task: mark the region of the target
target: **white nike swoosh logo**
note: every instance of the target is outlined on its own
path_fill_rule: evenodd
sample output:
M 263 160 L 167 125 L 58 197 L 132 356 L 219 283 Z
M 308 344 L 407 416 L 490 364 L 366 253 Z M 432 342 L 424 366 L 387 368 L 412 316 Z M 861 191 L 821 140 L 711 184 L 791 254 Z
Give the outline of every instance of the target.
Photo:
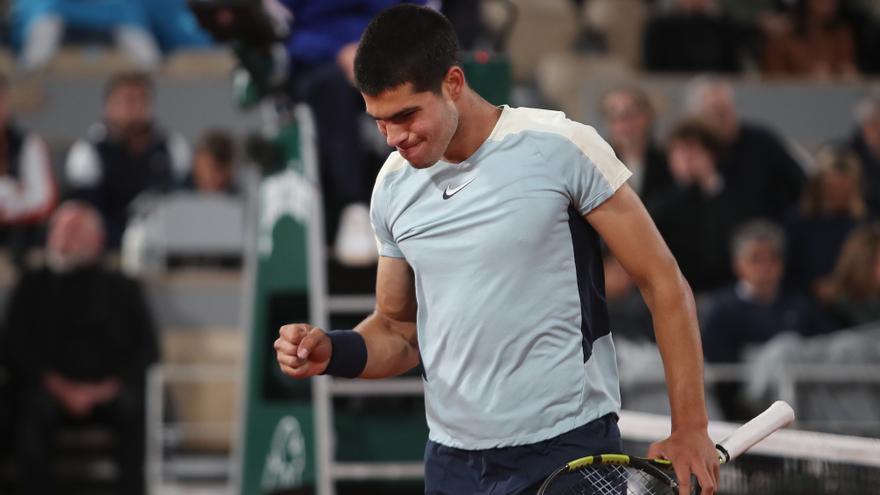
M 454 188 L 447 185 L 443 195 L 443 199 L 446 200 L 450 198 L 472 182 L 476 178 L 472 178 L 466 182 Z

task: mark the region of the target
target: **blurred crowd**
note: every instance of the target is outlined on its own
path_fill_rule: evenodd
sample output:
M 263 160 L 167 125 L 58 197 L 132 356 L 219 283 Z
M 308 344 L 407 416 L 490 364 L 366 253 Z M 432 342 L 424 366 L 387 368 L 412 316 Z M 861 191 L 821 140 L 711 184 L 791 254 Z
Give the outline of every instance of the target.
M 877 74 L 880 69 L 880 5 L 870 0 L 574 0 L 586 13 L 587 21 L 582 29 L 579 46 L 582 51 L 607 52 L 623 57 L 631 64 L 652 72 L 709 72 L 730 74 L 759 72 L 771 77 L 783 76 L 816 79 L 854 78 L 861 74 Z
M 866 96 L 853 111 L 852 129 L 840 129 L 806 164 L 785 139 L 785 131 L 742 119 L 729 78 L 748 71 L 797 79 L 854 80 L 880 73 L 880 3 L 868 0 L 571 0 L 587 15 L 572 51 L 609 54 L 648 72 L 698 74 L 688 86 L 681 120 L 661 135 L 657 127 L 658 110 L 650 94 L 635 84 L 621 85 L 603 95 L 599 105 L 605 137 L 633 174 L 630 179 L 697 295 L 706 358 L 709 363 L 743 363 L 750 349 L 786 332 L 809 337 L 880 322 L 880 117 L 880 95 Z M 6 306 L 0 351 L 0 394 L 15 393 L 19 417 L 29 418 L 13 439 L 28 477 L 47 481 L 48 437 L 64 417 L 98 417 L 118 430 L 130 448 L 117 453 L 123 467 L 121 493 L 139 493 L 143 432 L 129 427 L 143 422 L 143 380 L 147 365 L 158 358 L 156 331 L 137 281 L 104 266 L 103 253 L 122 249 L 133 206 L 144 193 L 192 192 L 236 198 L 242 194 L 242 162 L 236 137 L 222 129 L 207 130 L 194 145 L 153 114 L 156 88 L 150 71 L 161 65 L 164 53 L 212 44 L 181 0 L 9 0 L 5 34 L 22 72 L 33 73 L 49 65 L 63 43 L 114 43 L 146 71 L 125 71 L 106 80 L 101 117 L 69 147 L 62 167 L 53 167 L 48 148 L 38 131 L 19 127 L 10 106 L 11 81 L 0 75 L 0 238 L 22 273 Z M 367 215 L 372 175 L 390 148 L 363 133 L 363 102 L 351 85 L 353 55 L 362 29 L 374 14 L 397 0 L 265 0 L 283 10 L 292 29 L 284 44 L 286 63 L 282 86 L 288 98 L 308 104 L 314 112 L 324 192 L 334 202 L 334 258 L 347 265 L 370 266 L 377 258 Z M 605 255 L 606 292 L 615 332 L 625 338 L 651 340 L 651 319 L 634 283 L 610 254 Z M 447 1 L 442 7 L 458 28 L 466 50 L 488 46 L 475 1 Z M 723 411 L 733 420 L 747 416 L 733 389 L 719 388 Z M 28 268 L 27 253 L 42 245 L 45 263 Z M 0 397 L 0 436 L 6 410 Z M 28 386 L 5 387 L 9 377 Z
M 741 363 L 747 361 L 749 351 L 786 332 L 809 337 L 880 323 L 880 254 L 877 194 L 880 151 L 880 96 L 866 96 L 854 110 L 853 131 L 832 137 L 815 154 L 811 171 L 793 155 L 777 131 L 739 118 L 732 86 L 724 80 L 700 76 L 688 86 L 684 116 L 658 144 L 655 136 L 653 107 L 647 94 L 634 85 L 608 91 L 600 103 L 610 143 L 633 173 L 630 183 L 640 195 L 697 297 L 706 360 L 711 363 Z M 650 316 L 634 284 L 610 253 L 605 257 L 607 294 L 615 332 L 633 339 L 652 339 Z M 751 415 L 741 409 L 734 393 L 719 393 L 726 414 L 737 420 Z

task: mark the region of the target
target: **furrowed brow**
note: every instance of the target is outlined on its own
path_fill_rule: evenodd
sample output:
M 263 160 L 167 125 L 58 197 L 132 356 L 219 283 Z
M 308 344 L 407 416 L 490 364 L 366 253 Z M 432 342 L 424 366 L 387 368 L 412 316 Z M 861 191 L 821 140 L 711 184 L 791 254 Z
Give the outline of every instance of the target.
M 387 121 L 394 120 L 401 117 L 405 116 L 418 110 L 420 108 L 417 106 L 410 107 L 406 107 L 397 112 L 392 115 L 386 117 L 373 115 L 368 113 L 370 117 L 377 121 Z

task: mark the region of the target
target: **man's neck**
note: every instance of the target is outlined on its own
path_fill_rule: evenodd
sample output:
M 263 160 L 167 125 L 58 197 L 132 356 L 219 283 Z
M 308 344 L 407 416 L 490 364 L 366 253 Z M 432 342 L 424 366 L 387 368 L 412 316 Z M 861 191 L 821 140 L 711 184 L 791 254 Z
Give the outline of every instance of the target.
M 501 109 L 489 103 L 469 88 L 458 105 L 459 113 L 459 119 L 458 126 L 443 156 L 444 160 L 451 163 L 459 163 L 470 157 L 490 136 L 501 114 Z

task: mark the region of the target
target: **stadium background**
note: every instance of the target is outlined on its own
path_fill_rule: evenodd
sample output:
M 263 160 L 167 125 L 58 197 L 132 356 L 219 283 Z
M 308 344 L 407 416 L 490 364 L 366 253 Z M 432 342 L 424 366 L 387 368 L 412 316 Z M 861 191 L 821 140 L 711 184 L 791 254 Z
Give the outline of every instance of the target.
M 348 329 L 372 308 L 373 266 L 349 267 L 334 258 L 333 245 L 339 211 L 332 192 L 321 193 L 320 157 L 315 157 L 311 118 L 288 102 L 269 95 L 243 109 L 233 73 L 239 62 L 227 44 L 209 41 L 206 34 L 195 46 L 163 51 L 161 60 L 145 68 L 155 80 L 155 117 L 165 128 L 180 132 L 193 147 L 207 131 L 220 127 L 232 135 L 239 147 L 240 194 L 231 198 L 182 193 L 155 217 L 135 250 L 139 256 L 133 271 L 144 287 L 156 322 L 161 357 L 148 376 L 146 474 L 153 493 L 312 493 L 321 482 L 318 475 L 321 418 L 333 417 L 335 461 L 350 463 L 337 471 L 352 480 L 337 483 L 340 493 L 419 493 L 418 466 L 425 429 L 417 382 L 405 381 L 382 388 L 338 387 L 336 399 L 329 399 L 329 385 L 291 384 L 275 371 L 268 350 L 277 324 L 299 318 Z M 486 0 L 479 2 L 445 2 L 445 9 L 455 9 L 467 34 L 469 76 L 495 103 L 561 109 L 571 118 L 595 126 L 610 140 L 602 99 L 613 88 L 637 86 L 646 92 L 657 117 L 651 133 L 660 145 L 687 112 L 686 92 L 697 78 L 709 75 L 731 83 L 741 119 L 760 123 L 781 138 L 808 178 L 817 171 L 817 152 L 829 144 L 842 149 L 858 129 L 856 110 L 862 102 L 880 98 L 880 6 L 875 1 L 841 0 L 845 23 L 854 35 L 853 72 L 820 75 L 770 73 L 763 58 L 766 38 L 797 2 L 780 1 Z M 1 2 L 4 45 L 0 46 L 0 71 L 11 80 L 9 97 L 16 122 L 47 142 L 60 199 L 66 198 L 65 165 L 71 147 L 101 115 L 106 81 L 116 73 L 145 69 L 106 35 L 72 35 L 44 65 L 26 68 L 13 44 L 15 20 L 10 11 L 18 1 Z M 815 362 L 762 370 L 767 391 L 800 402 L 804 412 L 799 428 L 870 437 L 880 436 L 877 349 L 879 338 L 869 323 L 855 341 L 840 343 L 841 331 L 822 336 L 818 346 L 840 346 L 841 354 Z M 732 68 L 704 59 L 705 67 L 649 67 L 644 38 L 652 19 L 711 4 L 711 17 L 737 20 L 732 43 L 738 58 Z M 106 493 L 117 471 L 107 453 L 114 436 L 100 425 L 62 429 L 55 468 L 69 493 Z M 645 329 L 635 330 L 635 338 L 620 345 L 624 408 L 666 413 L 664 388 L 655 371 L 659 359 Z M 0 307 L 5 307 L 25 267 L 42 264 L 45 223 L 29 226 L 29 242 L 21 263 L 8 245 L 0 271 Z M 0 414 L 0 493 L 16 493 L 23 481 L 14 459 L 15 415 Z M 749 366 L 709 366 L 709 380 L 749 381 Z M 695 29 L 694 39 L 681 32 L 684 50 L 713 37 Z M 712 310 L 712 290 L 700 294 L 701 320 Z M 780 352 L 809 345 L 798 339 L 774 342 Z M 266 156 L 265 139 L 275 139 L 287 147 Z M 288 204 L 266 206 L 267 194 L 279 201 L 311 205 L 300 211 Z M 710 397 L 712 419 L 726 419 L 716 397 Z M 111 251 L 105 256 L 110 266 L 124 265 L 124 254 Z M 407 481 L 359 481 L 374 472 L 381 478 L 403 478 Z M 13 386 L 9 373 L 0 373 L 2 390 Z M 746 407 L 756 410 L 769 398 L 754 398 Z M 381 160 L 361 164 L 373 174 Z M 473 11 L 482 19 L 478 29 L 470 25 Z M 3 394 L 0 405 L 12 409 L 10 395 Z M 633 314 L 632 306 L 622 305 L 621 314 Z M 264 438 L 248 448 L 249 436 Z M 871 187 L 864 171 L 862 189 Z M 279 451 L 270 443 L 287 442 Z M 372 472 L 367 462 L 382 463 Z M 265 465 L 277 463 L 274 475 Z

